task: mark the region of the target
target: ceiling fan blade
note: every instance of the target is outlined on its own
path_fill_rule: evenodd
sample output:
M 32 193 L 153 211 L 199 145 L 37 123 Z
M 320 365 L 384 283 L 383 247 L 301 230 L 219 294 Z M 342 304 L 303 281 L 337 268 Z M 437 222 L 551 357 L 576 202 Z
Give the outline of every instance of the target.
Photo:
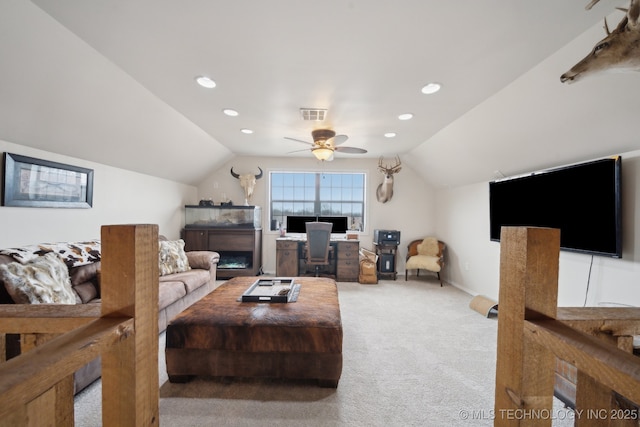
M 342 135 L 337 135 L 330 140 L 332 142 L 333 146 L 337 146 L 340 145 L 348 140 L 348 136 L 346 135 L 340 134 Z
M 291 151 L 290 151 L 285 154 L 290 154 L 299 152 L 308 151 L 312 151 L 312 149 L 306 148 L 307 149 L 303 149 Z
M 301 140 L 299 139 L 288 137 L 283 137 L 286 139 L 302 143 L 313 146 L 316 144 L 311 142 Z
M 361 148 L 353 147 L 336 147 L 335 150 L 341 152 L 341 153 L 356 154 L 362 154 L 367 153 L 367 150 Z

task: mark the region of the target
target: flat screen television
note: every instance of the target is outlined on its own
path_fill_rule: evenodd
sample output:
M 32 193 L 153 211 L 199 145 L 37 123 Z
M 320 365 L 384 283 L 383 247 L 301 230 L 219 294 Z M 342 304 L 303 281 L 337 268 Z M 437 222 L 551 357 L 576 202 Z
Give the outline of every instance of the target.
M 621 203 L 621 156 L 609 158 L 568 166 L 490 182 L 490 240 L 499 242 L 501 226 L 528 226 L 560 228 L 560 247 L 564 250 L 617 258 L 622 258 Z
M 306 233 L 305 223 L 317 221 L 324 222 L 329 222 L 333 224 L 332 231 L 333 234 L 343 234 L 347 232 L 348 228 L 348 216 L 286 216 L 286 228 L 288 233 Z
M 317 221 L 324 222 L 329 222 L 333 224 L 332 233 L 337 234 L 345 234 L 348 229 L 348 220 L 347 216 L 319 216 Z
M 286 227 L 287 233 L 306 233 L 306 229 L 305 224 L 307 222 L 312 222 L 316 221 L 317 216 L 286 216 Z

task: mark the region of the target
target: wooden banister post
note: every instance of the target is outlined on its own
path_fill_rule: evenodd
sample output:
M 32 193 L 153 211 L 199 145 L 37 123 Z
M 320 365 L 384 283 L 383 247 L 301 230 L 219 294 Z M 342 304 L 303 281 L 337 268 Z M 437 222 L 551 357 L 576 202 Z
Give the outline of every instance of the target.
M 103 426 L 159 426 L 158 324 L 158 225 L 120 225 L 102 227 L 102 258 L 101 281 L 102 317 L 134 317 L 135 335 L 132 339 L 123 340 L 102 356 L 102 410 Z
M 551 352 L 525 338 L 524 331 L 524 320 L 542 316 L 556 318 L 560 235 L 559 230 L 543 228 L 504 227 L 501 232 L 500 278 L 495 401 L 495 415 L 494 426 L 551 426 L 552 419 L 551 414 L 553 398 L 555 357 Z M 550 413 L 547 420 L 542 416 L 546 410 Z

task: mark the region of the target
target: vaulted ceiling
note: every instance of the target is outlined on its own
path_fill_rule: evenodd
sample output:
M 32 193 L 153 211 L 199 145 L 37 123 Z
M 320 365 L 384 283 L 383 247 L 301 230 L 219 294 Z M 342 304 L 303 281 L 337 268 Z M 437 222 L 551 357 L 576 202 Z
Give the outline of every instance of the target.
M 0 5 L 0 139 L 194 185 L 233 156 L 311 157 L 308 146 L 284 137 L 311 141 L 311 130 L 325 127 L 350 137 L 343 145 L 367 149 L 368 154 L 336 154 L 336 160 L 399 156 L 435 187 L 453 187 L 492 179 L 495 173 L 509 175 L 639 149 L 634 124 L 637 120 L 640 74 L 602 75 L 572 85 L 560 84 L 559 76 L 582 58 L 603 35 L 602 20 L 606 15 L 613 26 L 624 16 L 614 9 L 627 1 L 603 0 L 588 12 L 585 0 L 465 0 L 441 2 L 421 0 L 328 0 L 317 2 L 295 0 L 251 1 L 94 0 L 4 0 Z M 327 109 L 323 122 L 302 120 L 300 108 Z M 206 90 L 195 83 L 195 76 L 211 76 L 217 87 Z M 433 96 L 420 93 L 423 85 L 437 81 L 443 88 Z M 234 118 L 222 113 L 226 108 L 238 111 Z M 412 120 L 398 120 L 402 113 L 413 113 Z M 394 139 L 383 136 L 394 131 Z

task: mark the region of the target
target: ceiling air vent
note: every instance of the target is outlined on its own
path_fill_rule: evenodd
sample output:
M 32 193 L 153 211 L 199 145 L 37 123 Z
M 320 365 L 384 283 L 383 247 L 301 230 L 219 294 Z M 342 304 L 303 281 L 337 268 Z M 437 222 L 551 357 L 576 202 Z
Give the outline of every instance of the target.
M 324 121 L 325 117 L 327 111 L 328 110 L 324 109 L 301 108 L 300 110 L 303 120 L 308 121 Z

